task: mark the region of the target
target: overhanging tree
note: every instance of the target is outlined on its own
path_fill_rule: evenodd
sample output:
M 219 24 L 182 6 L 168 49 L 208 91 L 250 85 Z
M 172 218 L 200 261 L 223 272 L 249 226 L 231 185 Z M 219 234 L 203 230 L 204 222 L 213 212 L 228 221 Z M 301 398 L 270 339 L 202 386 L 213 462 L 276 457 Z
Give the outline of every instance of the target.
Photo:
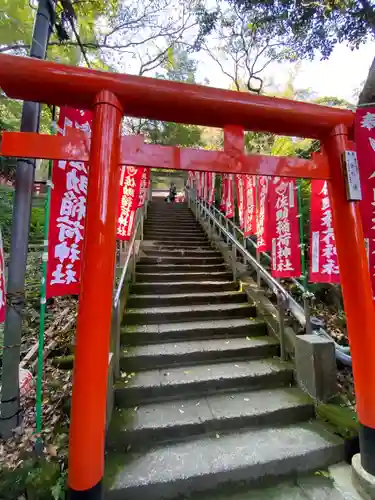
M 232 4 L 236 5 L 242 12 L 257 16 L 264 29 L 271 29 L 278 37 L 293 37 L 293 49 L 290 54 L 292 59 L 313 58 L 316 53 L 320 53 L 323 59 L 327 59 L 331 54 L 334 48 L 338 43 L 345 42 L 353 49 L 357 49 L 360 45 L 375 37 L 375 3 L 371 0 L 348 0 L 326 1 L 285 0 L 281 1 L 265 0 L 230 0 Z M 359 98 L 359 104 L 375 102 L 375 57 Z

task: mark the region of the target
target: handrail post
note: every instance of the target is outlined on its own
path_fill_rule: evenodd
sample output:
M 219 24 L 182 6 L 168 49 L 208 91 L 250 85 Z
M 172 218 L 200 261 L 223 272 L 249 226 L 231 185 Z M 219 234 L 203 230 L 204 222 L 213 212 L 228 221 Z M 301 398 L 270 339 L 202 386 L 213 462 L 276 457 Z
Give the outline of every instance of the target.
M 282 293 L 280 291 L 277 295 L 278 308 L 279 314 L 279 329 L 280 351 L 280 357 L 282 361 L 286 361 L 287 357 L 285 341 L 285 314 L 286 310 L 285 305 L 285 299 Z

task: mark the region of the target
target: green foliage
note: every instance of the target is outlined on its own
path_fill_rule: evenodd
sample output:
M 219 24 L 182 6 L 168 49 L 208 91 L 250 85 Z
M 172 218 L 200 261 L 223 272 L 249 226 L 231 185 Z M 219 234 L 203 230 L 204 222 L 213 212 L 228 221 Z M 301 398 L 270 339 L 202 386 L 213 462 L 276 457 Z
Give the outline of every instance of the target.
M 316 52 L 320 52 L 324 59 L 328 58 L 336 44 L 344 41 L 348 43 L 351 48 L 358 48 L 360 44 L 364 43 L 370 38 L 375 25 L 375 10 L 373 2 L 350 0 L 338 0 L 331 2 L 311 2 L 307 3 L 302 0 L 284 0 L 280 3 L 267 0 L 231 0 L 244 14 L 249 13 L 257 19 L 258 25 L 279 37 L 292 36 L 293 41 L 290 51 L 289 59 L 302 58 L 312 58 Z
M 59 464 L 54 462 L 48 462 L 44 460 L 39 460 L 27 459 L 15 470 L 4 469 L 0 471 L 0 496 L 2 500 L 13 500 L 24 497 L 26 493 L 28 500 L 66 500 L 65 489 L 66 475 L 65 471 L 61 473 Z
M 4 251 L 8 253 L 10 246 L 10 242 L 12 218 L 13 189 L 4 186 L 0 186 L 0 225 L 3 237 Z M 30 243 L 38 243 L 43 240 L 44 230 L 44 224 L 45 214 L 44 207 L 36 206 L 39 202 L 40 198 L 34 200 L 31 214 L 30 233 Z M 42 198 L 43 202 L 44 198 Z

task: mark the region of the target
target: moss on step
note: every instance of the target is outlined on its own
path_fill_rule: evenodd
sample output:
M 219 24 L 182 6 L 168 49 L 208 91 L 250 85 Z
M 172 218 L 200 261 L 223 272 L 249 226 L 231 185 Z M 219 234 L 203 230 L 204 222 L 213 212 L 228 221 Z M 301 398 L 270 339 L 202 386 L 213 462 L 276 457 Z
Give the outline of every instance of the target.
M 65 356 L 56 357 L 52 359 L 52 364 L 57 367 L 63 369 L 72 369 L 73 367 L 74 360 L 74 356 L 72 353 L 71 355 Z
M 62 496 L 57 497 L 55 494 L 59 487 L 62 494 L 65 489 L 65 474 L 61 475 L 60 464 L 53 462 L 48 462 L 43 459 L 39 460 L 29 459 L 24 461 L 22 465 L 15 470 L 3 469 L 0 472 L 0 498 L 3 500 L 14 500 L 20 497 L 23 498 L 27 496 L 28 500 L 51 500 L 54 498 L 62 498 Z
M 316 410 L 317 416 L 331 427 L 336 434 L 346 439 L 350 439 L 358 435 L 359 425 L 357 417 L 354 411 L 347 407 L 342 405 L 339 399 L 328 403 L 318 403 L 316 406 Z
M 111 452 L 106 456 L 105 463 L 105 468 L 103 482 L 106 489 L 110 489 L 115 482 L 116 478 L 118 474 L 126 465 L 130 460 L 130 456 L 125 453 L 119 453 Z
M 116 437 L 124 430 L 122 429 L 128 428 L 133 420 L 135 415 L 136 415 L 137 407 L 132 408 L 116 408 L 112 415 L 112 416 L 108 431 L 109 435 L 110 442 L 115 442 Z

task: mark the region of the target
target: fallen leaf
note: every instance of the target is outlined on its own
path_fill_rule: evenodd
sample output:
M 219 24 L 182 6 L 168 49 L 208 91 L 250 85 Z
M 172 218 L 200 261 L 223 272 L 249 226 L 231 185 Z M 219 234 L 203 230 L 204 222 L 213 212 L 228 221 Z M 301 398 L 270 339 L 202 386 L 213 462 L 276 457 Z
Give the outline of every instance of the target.
M 249 402 L 251 400 L 248 398 L 244 398 L 244 399 L 245 402 Z
M 217 433 L 216 436 L 217 440 L 218 439 L 220 438 L 220 434 Z
M 56 457 L 57 455 L 57 447 L 53 445 L 48 445 L 47 448 L 47 453 L 51 456 Z
M 184 411 L 181 409 L 179 409 L 179 412 L 182 414 L 184 414 Z

